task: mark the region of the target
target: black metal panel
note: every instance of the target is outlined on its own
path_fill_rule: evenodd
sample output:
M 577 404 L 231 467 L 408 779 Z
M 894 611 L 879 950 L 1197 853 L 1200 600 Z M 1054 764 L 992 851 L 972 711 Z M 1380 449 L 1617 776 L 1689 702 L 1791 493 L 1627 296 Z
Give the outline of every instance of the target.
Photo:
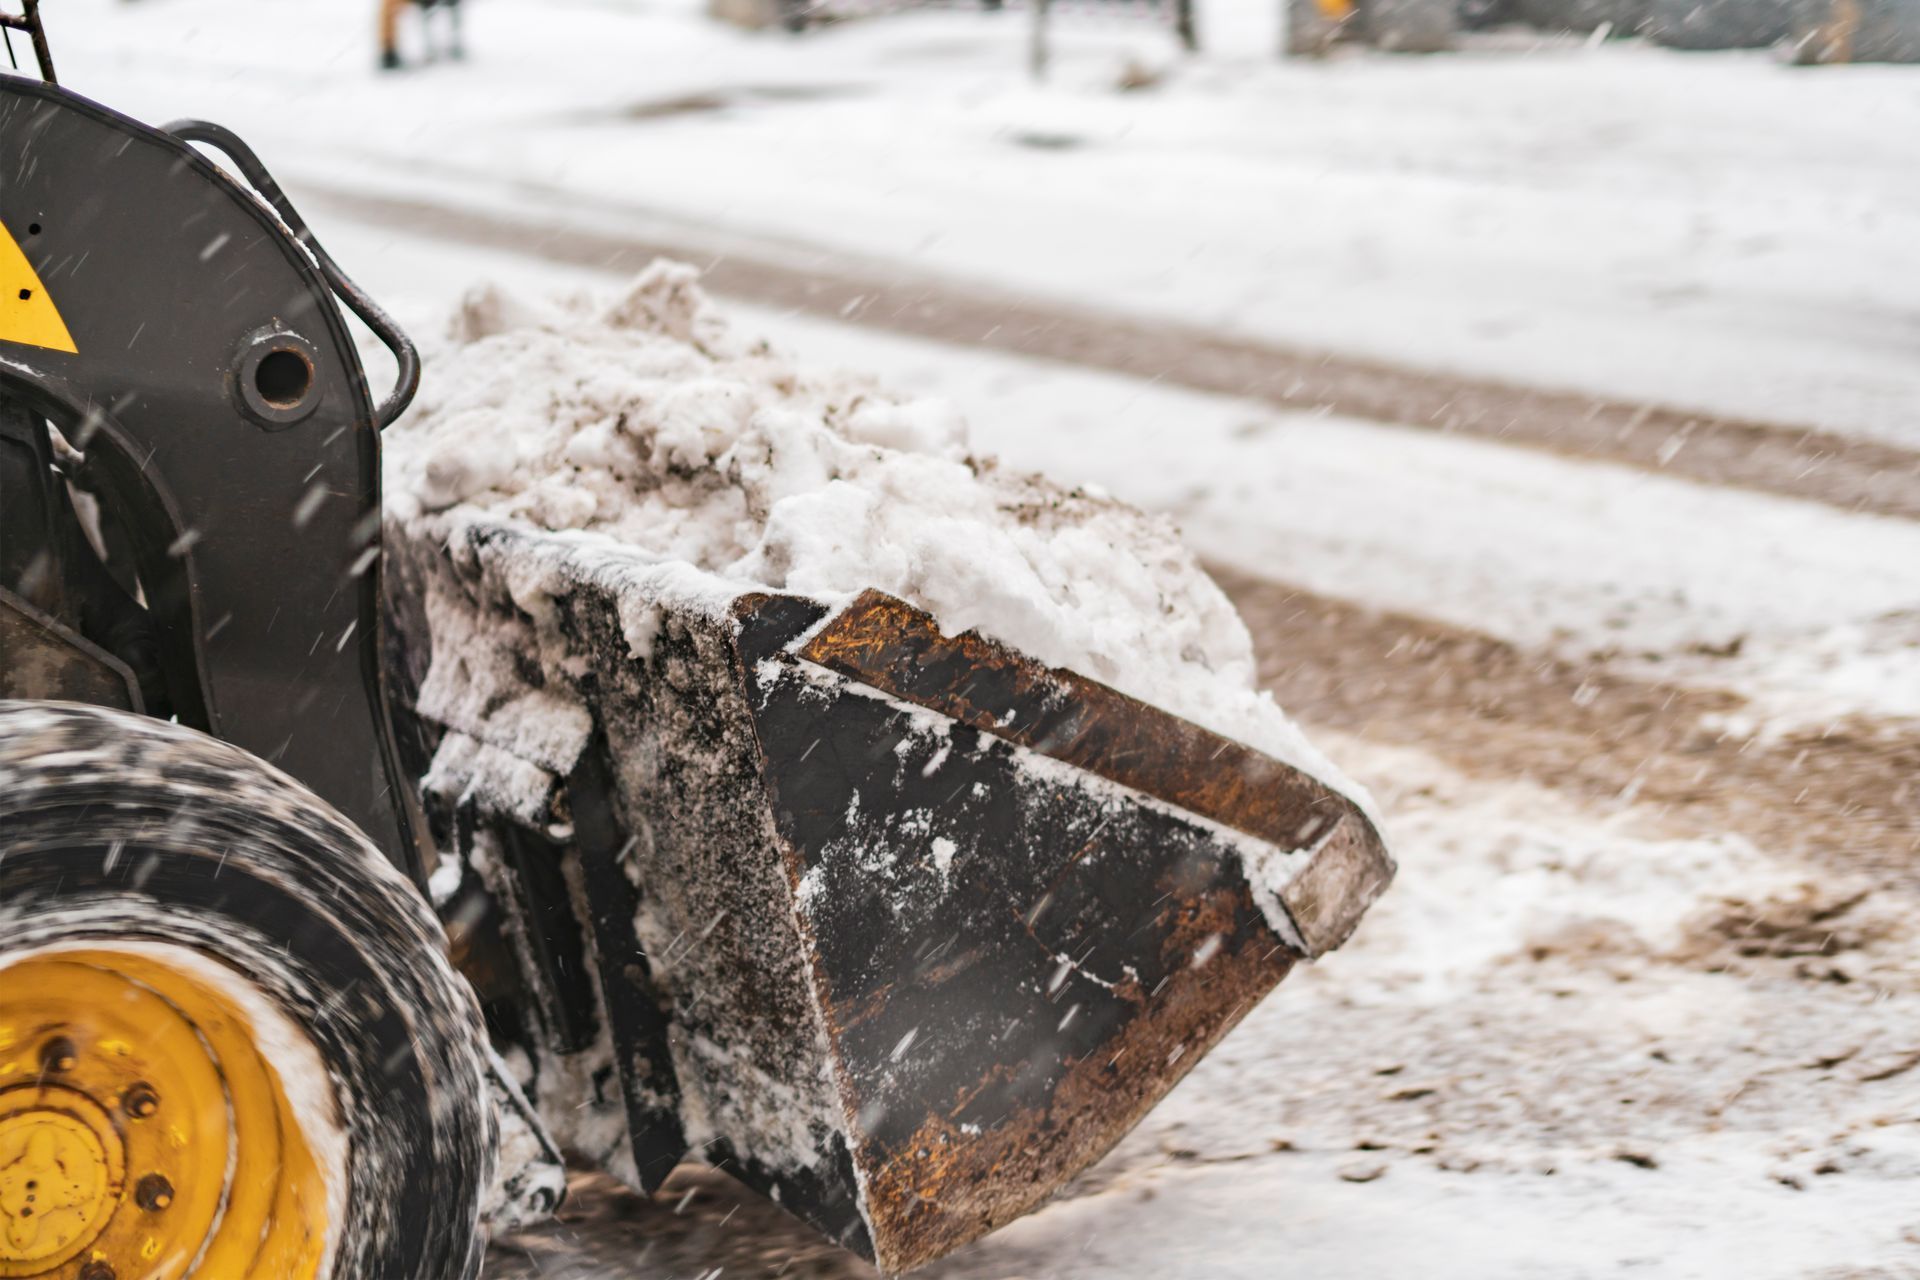
M 186 144 L 60 89 L 9 78 L 0 91 L 0 215 L 61 313 L 77 353 L 0 341 L 0 384 L 55 421 L 77 446 L 115 458 L 104 467 L 140 537 L 142 581 L 158 626 L 169 695 L 178 717 L 279 765 L 338 807 L 417 880 L 425 881 L 424 825 L 396 758 L 378 681 L 378 438 L 365 379 L 347 329 L 310 261 L 265 208 Z M 310 356 L 310 382 L 295 420 L 266 421 L 248 412 L 237 380 L 260 363 L 252 347 L 278 334 Z
M 562 1054 L 579 1053 L 592 1045 L 599 1029 L 582 928 L 573 906 L 563 866 L 569 847 L 509 822 L 489 823 L 496 835 L 522 927 L 541 1018 L 551 1047 Z
M 639 946 L 634 925 L 639 895 L 621 865 L 632 838 L 622 829 L 611 803 L 612 783 L 605 759 L 605 741 L 595 738 L 566 784 L 574 822 L 574 849 L 580 861 L 600 981 L 628 1117 L 634 1163 L 643 1190 L 652 1191 L 661 1185 L 689 1148 L 678 1112 L 679 1090 L 669 1048 L 669 1020 L 652 985 L 649 963 Z
M 132 672 L 123 663 L 8 590 L 0 586 L 0 699 L 77 701 L 137 712 L 142 710 L 139 688 Z
M 959 723 L 932 720 L 829 675 L 791 664 L 755 689 L 756 718 L 777 829 L 798 858 L 800 908 L 843 1087 L 857 1118 L 853 1153 L 863 1172 L 867 1214 L 888 1265 L 907 1266 L 1027 1210 L 1040 1193 L 1102 1152 L 1288 969 L 1296 957 L 1273 933 L 1249 893 L 1236 849 L 1216 831 L 1071 768 L 1039 766 L 1017 746 Z
M 0 585 L 19 594 L 26 602 L 65 623 L 78 621 L 64 576 L 61 572 L 54 531 L 53 471 L 45 429 L 36 416 L 0 396 Z
M 19 593 L 16 617 L 0 636 L 0 667 L 9 668 L 8 686 L 18 698 L 58 698 L 149 712 L 163 717 L 173 713 L 160 666 L 152 619 L 102 561 L 81 522 L 68 489 L 76 469 L 70 454 L 65 466 L 58 465 L 50 431 L 39 414 L 0 391 L 0 588 Z M 101 516 L 95 526 L 103 540 L 118 534 L 119 526 Z M 120 677 L 130 679 L 131 699 Z M 56 667 L 66 678 L 50 677 Z

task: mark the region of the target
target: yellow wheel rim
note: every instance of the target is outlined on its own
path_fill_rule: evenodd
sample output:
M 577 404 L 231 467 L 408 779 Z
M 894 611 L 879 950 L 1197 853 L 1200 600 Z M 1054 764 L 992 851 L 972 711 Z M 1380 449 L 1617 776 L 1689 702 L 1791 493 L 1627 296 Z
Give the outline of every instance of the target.
M 169 1280 L 189 1276 L 267 1280 L 310 1280 L 327 1260 L 329 1199 L 341 1182 L 344 1161 L 333 1135 L 334 1103 L 311 1042 L 246 980 L 194 951 L 166 945 L 106 945 L 43 950 L 0 964 L 0 1278 L 34 1277 L 49 1280 Z M 301 1106 L 291 1103 L 284 1071 L 291 1074 Z

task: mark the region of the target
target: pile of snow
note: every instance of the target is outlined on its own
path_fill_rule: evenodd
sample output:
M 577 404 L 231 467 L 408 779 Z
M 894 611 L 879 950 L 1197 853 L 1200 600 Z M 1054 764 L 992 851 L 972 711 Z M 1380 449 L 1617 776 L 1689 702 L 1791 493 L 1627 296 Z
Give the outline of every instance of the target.
M 1350 794 L 1357 793 L 1255 684 L 1255 660 L 1247 628 L 1169 523 L 1087 488 L 1067 488 L 1037 476 L 1010 473 L 969 450 L 965 421 L 945 400 L 895 398 L 862 376 L 809 370 L 731 331 L 698 287 L 695 268 L 658 261 L 612 302 L 589 295 L 538 303 L 487 286 L 470 293 L 455 317 L 447 348 L 430 356 L 424 392 L 407 418 L 387 433 L 388 508 L 400 518 L 489 519 L 610 540 L 652 557 L 693 566 L 730 595 L 759 589 L 800 593 L 834 604 L 876 587 L 929 611 L 949 633 L 976 629 L 1056 666 L 1073 669 L 1286 760 Z

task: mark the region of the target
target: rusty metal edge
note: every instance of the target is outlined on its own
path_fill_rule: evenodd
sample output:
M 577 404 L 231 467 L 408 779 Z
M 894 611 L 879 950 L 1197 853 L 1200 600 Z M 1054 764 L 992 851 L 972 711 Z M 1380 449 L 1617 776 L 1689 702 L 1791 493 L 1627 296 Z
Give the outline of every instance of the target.
M 1297 768 L 1075 672 L 1048 666 L 976 631 L 948 637 L 929 614 L 883 592 L 869 589 L 836 613 L 821 609 L 812 625 L 768 646 L 739 644 L 735 653 L 743 668 L 762 658 L 811 663 L 898 701 L 928 710 L 1275 846 L 1305 853 L 1306 863 L 1277 896 L 1298 937 L 1254 963 L 1262 992 L 1279 981 L 1296 957 L 1314 958 L 1344 942 L 1395 872 L 1374 824 L 1354 801 Z M 869 1167 L 856 1195 L 874 1261 L 890 1275 L 913 1270 L 1042 1205 L 1057 1189 L 1034 1184 L 964 1195 L 933 1222 L 914 1222 L 892 1199 L 952 1196 L 952 1187 L 932 1188 L 863 1139 L 857 1092 L 836 1052 L 830 1056 L 847 1132 Z M 1172 1080 L 1135 1081 L 1138 1097 L 1102 1074 L 1098 1084 L 1076 1072 L 1057 1104 L 1119 1112 L 1092 1126 L 1066 1124 L 1054 1107 L 1010 1118 L 1004 1139 L 1013 1145 L 986 1158 L 991 1165 L 1085 1168 L 1124 1136 Z M 844 1033 L 820 973 L 809 972 L 816 1012 L 832 1043 Z M 775 602 L 797 598 L 754 592 L 735 600 L 732 611 L 742 629 Z M 1081 1134 L 1076 1150 L 1042 1159 L 1030 1148 L 1038 1134 Z M 1198 1048 L 1217 1043 L 1259 997 L 1246 989 Z M 798 853 L 781 840 L 779 854 L 796 889 L 803 870 Z M 811 941 L 810 923 L 796 911 L 794 925 Z M 1142 1027 L 1138 1035 L 1168 1035 L 1171 1027 Z
M 803 641 L 796 655 L 904 701 L 918 705 L 1287 850 L 1312 851 L 1298 892 L 1281 895 L 1289 910 L 1306 916 L 1300 931 L 1313 956 L 1340 944 L 1395 873 L 1375 826 L 1353 801 L 1294 766 L 1070 670 L 1049 667 L 975 631 L 946 636 L 930 615 L 886 593 L 869 589 Z M 957 660 L 969 675 L 955 682 L 939 667 Z M 1005 689 L 1026 706 L 1024 721 L 1007 697 L 982 698 Z
M 1247 946 L 1224 958 L 1229 974 L 1181 990 L 1163 1016 L 1141 1019 L 1117 1054 L 1081 1063 L 1068 1074 L 1050 1105 L 1010 1115 L 973 1159 L 993 1169 L 1027 1175 L 983 1183 L 929 1176 L 868 1140 L 860 1118 L 861 1096 L 837 1047 L 828 1056 L 847 1136 L 865 1169 L 857 1177 L 856 1202 L 867 1229 L 866 1247 L 855 1249 L 891 1277 L 916 1270 L 1038 1209 L 1055 1197 L 1066 1180 L 1043 1176 L 1047 1170 L 1069 1169 L 1074 1177 L 1104 1156 L 1286 976 L 1300 956 L 1296 947 L 1278 939 L 1270 947 Z M 968 632 L 966 646 L 953 647 L 929 614 L 885 593 L 869 590 L 838 616 L 831 615 L 770 653 L 740 643 L 747 628 L 771 606 L 795 597 L 755 592 L 734 600 L 736 675 L 748 689 L 755 683 L 748 670 L 757 659 L 812 662 L 911 705 L 925 707 L 1029 748 L 1037 735 L 1016 736 L 979 707 L 957 715 L 952 703 L 913 694 L 840 663 L 822 662 L 816 645 L 854 614 L 856 627 L 877 617 L 898 619 L 969 661 L 990 654 L 1038 694 L 1077 697 L 1083 686 L 1139 715 L 1166 723 L 1262 760 L 1341 802 L 1346 810 L 1319 831 L 1314 854 L 1353 843 L 1350 812 L 1378 850 L 1378 839 L 1352 802 L 1286 765 L 1075 673 L 1051 669 L 998 642 Z M 814 1008 L 830 1045 L 838 1046 L 846 1033 L 825 975 L 811 964 L 806 967 Z M 776 834 L 778 856 L 796 894 L 806 869 L 800 852 Z M 930 1115 L 915 1146 L 936 1150 L 948 1122 Z M 907 1202 L 924 1205 L 931 1197 L 948 1207 L 928 1223 L 904 1211 Z M 791 921 L 810 951 L 820 946 L 809 918 L 796 908 Z M 1115 1070 L 1122 1057 L 1163 1065 L 1159 1071 Z M 756 764 L 764 776 L 770 767 L 764 747 L 756 743 Z M 1088 770 L 1111 781 L 1143 789 L 1102 769 Z M 1078 766 L 1073 756 L 1041 752 Z M 1074 1120 L 1097 1111 L 1099 1123 Z M 1348 932 L 1366 907 L 1352 911 Z

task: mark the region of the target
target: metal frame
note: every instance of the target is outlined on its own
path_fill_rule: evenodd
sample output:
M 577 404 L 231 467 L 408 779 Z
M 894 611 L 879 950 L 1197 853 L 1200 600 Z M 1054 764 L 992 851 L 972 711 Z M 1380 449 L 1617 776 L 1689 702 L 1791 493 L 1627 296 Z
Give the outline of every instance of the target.
M 0 13 L 0 31 L 17 30 L 29 34 L 42 79 L 49 84 L 57 84 L 56 77 L 49 47 L 39 12 L 39 0 L 22 0 L 23 12 L 19 15 Z
M 331 261 L 254 155 L 227 130 L 195 121 L 158 131 L 50 83 L 0 77 L 0 161 L 14 177 L 0 187 L 0 215 L 71 331 L 75 352 L 0 341 L 0 394 L 51 424 L 85 457 L 86 479 L 138 562 L 118 569 L 138 582 L 163 697 L 150 709 L 231 742 L 288 771 L 342 811 L 404 871 L 424 885 L 431 846 L 412 777 L 402 765 L 389 720 L 380 660 L 381 608 L 379 429 L 403 410 L 418 383 L 418 360 L 403 334 Z M 399 381 L 376 409 L 336 296 L 364 318 L 399 360 Z M 264 421 L 239 375 L 279 350 L 305 363 L 280 421 Z M 136 670 L 142 665 L 77 614 L 55 619 Z M 217 145 L 256 189 L 249 191 L 189 144 Z M 70 516 L 48 517 L 44 546 L 73 545 Z M 14 694 L 63 697 L 58 685 Z

